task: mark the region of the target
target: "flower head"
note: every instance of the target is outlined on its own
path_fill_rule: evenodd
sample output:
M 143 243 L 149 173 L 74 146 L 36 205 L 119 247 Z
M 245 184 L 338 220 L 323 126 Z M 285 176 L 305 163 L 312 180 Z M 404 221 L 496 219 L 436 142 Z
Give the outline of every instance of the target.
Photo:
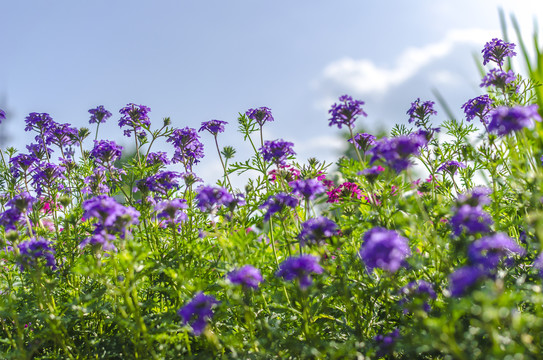
M 148 107 L 143 105 L 137 105 L 133 103 L 129 103 L 129 104 L 120 110 L 119 112 L 122 116 L 118 123 L 121 128 L 125 126 L 131 128 L 124 131 L 124 135 L 130 137 L 133 130 L 140 136 L 145 136 L 145 133 L 142 129 L 141 125 L 150 126 L 150 120 L 147 114 L 152 110 Z
M 407 135 L 403 135 L 391 138 L 384 138 L 378 141 L 374 147 L 369 151 L 372 156 L 370 163 L 373 163 L 381 158 L 387 165 L 398 173 L 406 169 L 411 163 L 409 156 L 419 154 L 421 148 L 427 144 L 427 139 L 421 135 L 415 134 Z
M 473 264 L 480 265 L 487 270 L 491 270 L 495 269 L 503 258 L 515 253 L 521 255 L 525 255 L 525 250 L 521 247 L 512 239 L 508 236 L 502 233 L 498 233 L 477 240 L 469 246 L 468 253 L 468 257 Z
M 452 160 L 449 160 L 440 165 L 437 169 L 437 172 L 446 171 L 452 175 L 455 175 L 459 167 L 460 168 L 464 168 L 467 166 L 466 165 L 460 162 Z
M 200 161 L 204 156 L 203 145 L 199 140 L 199 136 L 195 129 L 187 127 L 180 129 L 175 129 L 166 141 L 172 143 L 175 149 L 175 153 L 172 159 L 172 163 L 181 163 L 185 166 L 185 170 L 188 171 L 192 170 L 192 166 Z
M 201 186 L 195 198 L 197 202 L 197 206 L 199 207 L 201 211 L 205 211 L 209 212 L 215 208 L 223 205 L 228 206 L 234 201 L 234 197 L 224 188 L 221 187 Z
M 294 208 L 298 205 L 299 200 L 295 197 L 285 193 L 278 193 L 271 196 L 258 208 L 263 209 L 267 209 L 267 211 L 264 215 L 264 221 L 269 221 L 269 220 L 273 214 L 280 212 L 287 207 Z
M 186 205 L 186 200 L 177 198 L 172 200 L 165 200 L 160 202 L 155 205 L 154 209 L 157 214 L 157 218 L 161 219 L 165 219 L 167 223 L 172 224 L 178 224 L 186 220 L 188 216 L 181 210 L 189 208 L 187 204 Z
M 482 51 L 483 55 L 483 65 L 486 65 L 488 62 L 493 61 L 501 67 L 503 65 L 505 57 L 511 57 L 516 55 L 515 51 L 514 53 L 515 44 L 506 42 L 500 39 L 495 38 L 491 41 L 486 43 Z
M 408 240 L 404 237 L 400 236 L 395 230 L 388 230 L 380 227 L 376 227 L 367 231 L 363 237 L 363 242 L 360 250 L 359 255 L 371 273 L 374 268 L 380 268 L 391 273 L 396 272 L 403 264 L 405 259 L 412 253 L 408 245 Z
M 299 179 L 301 180 L 296 180 L 289 183 L 292 189 L 292 193 L 296 195 L 301 196 L 307 199 L 314 199 L 316 195 L 320 194 L 325 192 L 325 187 L 321 182 L 316 179 Z
M 298 237 L 302 245 L 309 244 L 315 244 L 319 245 L 324 243 L 333 236 L 337 234 L 337 224 L 333 221 L 325 217 L 321 216 L 316 218 L 311 218 L 306 221 L 302 223 L 302 228 L 300 233 Z
M 457 201 L 458 206 L 466 205 L 466 204 L 474 207 L 479 206 L 488 205 L 491 201 L 488 195 L 492 194 L 492 190 L 486 187 L 478 186 L 473 188 L 468 192 L 459 195 Z
M 468 266 L 457 269 L 449 276 L 449 278 L 451 295 L 454 297 L 459 297 L 463 295 L 481 278 L 485 276 L 485 272 L 479 267 L 475 266 Z
M 298 280 L 301 289 L 305 289 L 311 285 L 312 281 L 311 274 L 320 274 L 323 272 L 323 268 L 319 265 L 317 257 L 305 254 L 298 257 L 291 257 L 282 262 L 275 276 L 282 277 L 287 281 Z
M 463 231 L 467 234 L 485 233 L 489 231 L 490 227 L 493 223 L 492 219 L 489 214 L 484 211 L 481 206 L 472 206 L 465 204 L 455 209 L 455 213 L 450 220 L 451 225 L 455 236 L 459 236 Z
M 538 112 L 538 105 L 536 104 L 526 106 L 516 106 L 512 107 L 500 106 L 490 112 L 491 119 L 488 125 L 488 131 L 496 133 L 501 136 L 509 134 L 514 131 L 520 130 L 526 127 L 531 128 L 534 126 L 533 120 L 541 121 L 541 118 Z
M 6 114 L 4 110 L 0 109 L 0 125 L 3 119 L 4 121 L 6 118 Z
M 380 174 L 385 171 L 385 168 L 379 165 L 376 165 L 369 168 L 367 168 L 359 172 L 358 175 L 362 175 L 366 177 L 370 182 L 374 182 L 379 175 Z
M 229 124 L 225 121 L 217 120 L 211 120 L 206 122 L 202 122 L 201 127 L 197 132 L 201 132 L 205 130 L 209 131 L 212 135 L 216 136 L 219 132 L 220 133 L 224 132 L 224 125 Z
M 118 145 L 114 141 L 102 140 L 94 140 L 94 146 L 90 153 L 90 157 L 94 159 L 97 163 L 102 164 L 111 164 L 121 157 L 123 147 Z
M 330 190 L 326 192 L 328 196 L 327 203 L 339 203 L 341 199 L 350 199 L 354 198 L 359 199 L 361 198 L 361 191 L 358 187 L 358 184 L 350 182 L 345 182 L 337 187 Z
M 510 70 L 506 72 L 500 69 L 491 69 L 483 78 L 480 87 L 487 87 L 494 86 L 500 88 L 502 88 L 516 79 L 514 72 Z
M 89 122 L 90 124 L 97 123 L 105 123 L 107 119 L 108 119 L 113 115 L 109 111 L 105 109 L 103 105 L 101 105 L 96 108 L 88 110 L 88 111 L 91 115 Z
M 220 303 L 212 296 L 206 295 L 202 292 L 198 292 L 189 303 L 176 312 L 182 319 L 184 324 L 190 324 L 192 327 L 195 335 L 200 335 L 204 330 L 208 322 L 213 317 L 213 307 Z
M 254 120 L 262 127 L 265 122 L 269 122 L 274 121 L 274 119 L 269 108 L 265 107 L 261 107 L 254 109 L 250 109 L 246 111 L 246 116 L 251 119 Z
M 252 288 L 257 289 L 259 285 L 263 280 L 260 270 L 250 265 L 246 265 L 233 271 L 228 274 L 228 278 L 231 283 L 241 285 L 244 287 L 248 287 Z
M 36 266 L 40 258 L 44 259 L 47 267 L 48 265 L 52 270 L 56 270 L 55 251 L 52 247 L 52 243 L 42 238 L 34 238 L 23 242 L 18 245 L 20 254 L 19 263 L 21 271 L 28 270 Z
M 265 141 L 263 146 L 259 149 L 265 161 L 269 161 L 273 162 L 278 166 L 286 164 L 286 161 L 289 156 L 293 156 L 296 154 L 292 148 L 295 145 L 291 142 L 286 142 L 279 138 L 278 140 L 268 141 L 270 140 Z
M 473 120 L 476 116 L 479 117 L 484 124 L 488 124 L 489 118 L 488 114 L 491 108 L 493 101 L 488 95 L 483 95 L 469 100 L 461 106 L 466 116 L 466 120 L 469 121 Z
M 429 101 L 421 102 L 420 98 L 416 98 L 418 99 L 412 103 L 410 108 L 406 114 L 410 116 L 409 123 L 415 122 L 415 126 L 420 126 L 425 123 L 428 119 L 430 115 L 434 115 L 437 114 L 433 107 L 435 103 L 433 101 Z
M 376 137 L 373 135 L 365 133 L 356 133 L 353 138 L 348 139 L 348 142 L 352 143 L 356 148 L 360 149 L 364 152 L 368 150 L 369 147 L 375 144 Z
M 365 102 L 358 100 L 353 100 L 353 98 L 347 95 L 344 95 L 339 98 L 340 103 L 334 103 L 329 111 L 331 115 L 329 126 L 337 125 L 339 129 L 344 125 L 351 127 L 355 124 L 354 123 L 359 115 L 366 117 L 367 115 L 362 108 Z

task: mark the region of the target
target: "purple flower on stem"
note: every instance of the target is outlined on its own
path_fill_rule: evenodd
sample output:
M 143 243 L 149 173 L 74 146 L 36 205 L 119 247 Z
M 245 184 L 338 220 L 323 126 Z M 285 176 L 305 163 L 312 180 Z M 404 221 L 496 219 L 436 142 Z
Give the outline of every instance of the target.
M 533 120 L 541 121 L 541 118 L 538 112 L 538 105 L 536 104 L 526 106 L 516 106 L 512 107 L 500 106 L 490 112 L 491 119 L 488 125 L 488 132 L 494 132 L 501 136 L 509 134 L 514 131 L 520 130 L 526 127 L 531 128 L 534 126 Z
M 129 103 L 129 104 L 120 110 L 119 112 L 122 116 L 118 123 L 119 127 L 127 126 L 127 127 L 131 128 L 124 131 L 124 135 L 130 137 L 132 131 L 139 132 L 137 136 L 145 136 L 145 132 L 142 130 L 141 125 L 150 126 L 150 120 L 147 114 L 152 110 L 148 107 L 143 105 L 137 105 L 133 103 Z
M 131 224 L 136 225 L 140 221 L 138 221 L 140 213 L 132 207 L 126 207 L 118 203 L 114 198 L 104 195 L 100 195 L 88 200 L 84 201 L 82 205 L 84 212 L 83 216 L 85 219 L 96 218 L 98 219 L 101 227 L 112 232 L 117 232 L 122 234 L 127 226 Z
M 319 194 L 324 193 L 326 189 L 322 183 L 316 179 L 302 179 L 300 180 L 296 180 L 289 183 L 289 184 L 292 189 L 292 193 L 296 195 L 301 196 L 309 200 L 313 199 Z
M 473 264 L 480 265 L 487 270 L 494 270 L 503 258 L 513 254 L 524 255 L 526 251 L 521 247 L 512 239 L 508 236 L 502 233 L 498 233 L 477 240 L 470 245 L 468 251 L 468 257 Z
M 392 139 L 384 138 L 377 142 L 375 146 L 369 151 L 372 156 L 370 163 L 371 164 L 380 159 L 384 161 L 387 165 L 398 173 L 406 169 L 411 163 L 409 156 L 414 155 L 418 155 L 421 147 L 425 146 L 427 142 L 426 138 L 417 134 L 412 134 L 408 136 L 403 135 L 391 138 Z
M 331 115 L 329 126 L 337 125 L 340 130 L 342 126 L 345 125 L 351 128 L 359 115 L 366 117 L 367 115 L 362 108 L 365 102 L 358 100 L 353 100 L 353 98 L 347 95 L 344 95 L 339 98 L 340 103 L 334 103 L 329 111 Z
M 323 272 L 323 268 L 319 265 L 319 261 L 317 257 L 305 254 L 298 257 L 291 257 L 282 262 L 279 266 L 279 270 L 275 273 L 277 277 L 283 277 L 286 281 L 298 280 L 300 288 L 303 290 L 309 287 L 312 283 L 311 274 L 320 274 Z
M 195 198 L 197 205 L 201 211 L 210 212 L 215 208 L 223 205 L 228 206 L 234 201 L 234 197 L 224 188 L 221 187 L 203 186 L 199 188 L 198 193 Z
M 460 168 L 464 168 L 467 166 L 466 165 L 460 162 L 452 160 L 449 160 L 440 165 L 437 169 L 437 172 L 446 171 L 452 175 L 455 175 L 459 167 Z
M 219 132 L 220 133 L 224 132 L 224 125 L 229 124 L 225 121 L 217 120 L 211 120 L 206 122 L 202 122 L 201 127 L 197 132 L 201 132 L 205 130 L 209 131 L 212 135 L 216 136 Z
M 187 215 L 180 210 L 184 209 L 188 209 L 188 205 L 186 204 L 186 200 L 177 198 L 172 200 L 166 200 L 162 201 L 155 205 L 154 209 L 157 214 L 157 218 L 162 219 L 160 218 L 166 219 L 166 222 L 170 224 L 179 224 L 187 219 Z
M 177 172 L 171 171 L 162 171 L 143 180 L 139 180 L 136 184 L 139 189 L 145 191 L 150 191 L 158 193 L 166 196 L 170 190 L 179 188 L 179 180 L 184 175 Z
M 26 124 L 25 131 L 35 130 L 39 132 L 43 129 L 44 130 L 49 128 L 54 122 L 52 118 L 49 114 L 45 113 L 30 113 L 25 119 Z
M 247 110 L 245 115 L 249 118 L 256 121 L 262 127 L 264 123 L 274 121 L 274 119 L 269 108 L 265 107 L 259 107 L 259 108 Z
M 112 113 L 105 109 L 103 105 L 101 105 L 93 109 L 88 110 L 88 111 L 91 115 L 90 117 L 89 124 L 98 123 L 105 123 L 107 119 L 109 119 L 112 115 Z
M 435 103 L 432 101 L 426 101 L 421 103 L 420 97 L 417 100 L 411 103 L 411 106 L 407 113 L 410 117 L 409 119 L 409 123 L 415 122 L 415 126 L 420 126 L 425 123 L 428 119 L 430 115 L 434 115 L 437 114 L 433 107 Z
M 184 324 L 189 324 L 192 326 L 194 334 L 198 336 L 203 332 L 208 322 L 213 316 L 213 312 L 212 310 L 214 306 L 220 303 L 212 296 L 206 295 L 202 292 L 198 292 L 188 304 L 178 310 L 177 314 L 182 318 Z
M 260 270 L 250 265 L 246 265 L 242 267 L 229 273 L 227 277 L 232 284 L 236 284 L 241 285 L 245 288 L 250 288 L 257 289 L 259 285 L 263 280 Z
M 369 272 L 373 272 L 373 268 L 380 268 L 391 273 L 396 272 L 403 264 L 405 260 L 411 253 L 408 243 L 408 239 L 399 235 L 395 230 L 388 230 L 380 227 L 376 227 L 367 231 L 363 237 L 363 242 L 360 250 L 359 255 L 367 267 Z
M 264 221 L 269 221 L 269 220 L 273 214 L 280 212 L 287 207 L 294 208 L 298 205 L 299 200 L 295 197 L 285 193 L 278 193 L 271 196 L 258 208 L 263 209 L 267 208 L 267 212 L 264 215 Z
M 455 236 L 459 236 L 463 231 L 467 234 L 485 233 L 489 231 L 493 221 L 489 214 L 484 211 L 481 206 L 472 206 L 465 204 L 455 209 L 455 215 L 449 220 Z
M 379 175 L 380 174 L 385 171 L 385 168 L 379 165 L 378 165 L 367 168 L 359 172 L 358 175 L 362 175 L 365 176 L 368 181 L 373 182 L 376 180 Z
M 487 187 L 479 186 L 473 188 L 468 192 L 464 194 L 459 194 L 457 201 L 458 206 L 467 205 L 474 206 L 472 207 L 487 205 L 491 203 L 489 196 L 493 191 Z
M 400 337 L 399 329 L 396 329 L 391 332 L 384 335 L 380 334 L 374 337 L 374 339 L 378 346 L 378 350 L 376 354 L 379 358 L 383 357 L 387 354 L 391 352 L 397 339 Z
M 65 179 L 64 175 L 65 171 L 66 171 L 64 167 L 50 163 L 41 163 L 36 166 L 34 171 L 32 175 L 32 184 L 35 188 L 37 194 L 40 195 L 43 193 L 44 187 L 49 188 L 54 188 L 60 189 L 61 184 L 57 184 L 60 179 Z
M 274 162 L 277 166 L 286 165 L 286 161 L 289 156 L 293 156 L 296 154 L 292 148 L 295 145 L 291 142 L 284 141 L 281 139 L 270 141 L 269 140 L 265 141 L 263 146 L 259 149 L 265 161 Z
M 543 278 L 543 253 L 540 253 L 533 263 L 533 267 L 538 270 L 539 270 L 539 276 Z
M 325 217 L 321 216 L 316 218 L 311 218 L 306 221 L 302 223 L 302 228 L 300 233 L 297 237 L 302 245 L 309 244 L 315 244 L 320 245 L 325 243 L 330 238 L 338 233 L 337 224 L 333 221 Z
M 489 118 L 488 114 L 491 108 L 493 101 L 488 95 L 483 95 L 469 100 L 461 106 L 466 116 L 466 120 L 469 121 L 473 120 L 476 116 L 479 117 L 484 124 L 488 124 Z
M 517 54 L 513 51 L 516 45 L 513 43 L 504 42 L 504 41 L 500 39 L 495 38 L 491 41 L 486 43 L 482 51 L 483 55 L 483 65 L 486 65 L 488 62 L 493 61 L 501 67 L 503 65 L 505 57 L 511 57 Z
M 348 139 L 348 142 L 352 143 L 356 147 L 364 152 L 368 150 L 369 147 L 375 144 L 376 137 L 373 135 L 365 133 L 356 133 L 353 138 Z
M 121 157 L 123 147 L 118 145 L 114 141 L 102 140 L 94 140 L 94 146 L 90 153 L 90 157 L 94 159 L 99 164 L 111 164 Z
M 169 160 L 166 152 L 150 152 L 147 156 L 147 163 L 149 166 L 158 165 L 168 165 L 170 164 L 170 160 Z
M 508 84 L 512 82 L 516 79 L 514 72 L 510 70 L 506 72 L 500 69 L 491 69 L 483 78 L 480 87 L 487 87 L 494 86 L 498 88 L 504 88 Z
M 35 238 L 22 242 L 18 245 L 20 255 L 19 261 L 18 261 L 21 271 L 33 269 L 36 266 L 40 258 L 44 259 L 46 263 L 52 270 L 56 270 L 55 251 L 52 247 L 52 243 L 42 238 Z
M 485 276 L 485 272 L 479 267 L 475 266 L 468 266 L 457 269 L 449 276 L 450 290 L 452 297 L 459 297 L 463 295 L 481 278 Z
M 180 129 L 175 129 L 166 141 L 172 143 L 175 149 L 174 156 L 172 160 L 173 163 L 182 163 L 185 167 L 185 171 L 189 171 L 192 170 L 192 166 L 200 161 L 204 156 L 203 145 L 199 140 L 199 136 L 195 129 L 187 127 Z
M 399 291 L 405 296 L 400 302 L 400 303 L 404 304 L 411 300 L 415 297 L 421 297 L 425 300 L 423 304 L 423 310 L 427 312 L 431 311 L 430 306 L 426 300 L 429 298 L 436 299 L 437 297 L 432 284 L 424 280 L 417 280 L 419 281 L 410 282 Z M 404 313 L 406 313 L 409 311 L 405 308 Z

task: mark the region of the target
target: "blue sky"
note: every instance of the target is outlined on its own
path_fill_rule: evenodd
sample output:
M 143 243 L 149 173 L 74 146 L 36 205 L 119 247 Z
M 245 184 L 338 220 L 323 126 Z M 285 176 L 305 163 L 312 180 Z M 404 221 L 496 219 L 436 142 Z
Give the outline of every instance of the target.
M 282 138 L 293 142 L 301 162 L 311 156 L 334 160 L 344 145 L 339 139 L 340 130 L 328 127 L 327 109 L 338 96 L 347 93 L 366 102 L 367 117 L 361 121 L 370 130 L 407 122 L 405 112 L 416 98 L 434 100 L 431 90 L 436 87 L 445 95 L 453 108 L 458 109 L 466 100 L 482 93 L 472 53 L 479 52 L 486 41 L 501 36 L 497 8 L 502 5 L 508 15 L 514 11 L 530 33 L 533 16 L 543 10 L 539 1 L 517 0 L 513 9 L 510 1 L 471 0 L 371 1 L 338 0 L 262 1 L 253 0 L 151 1 L 132 0 L 56 1 L 4 1 L 1 5 L 0 106 L 8 112 L 9 118 L 0 128 L 8 140 L 7 144 L 22 150 L 33 137 L 24 131 L 24 117 L 31 112 L 48 112 L 58 122 L 88 127 L 89 109 L 102 104 L 116 116 L 101 131 L 101 138 L 113 139 L 127 146 L 131 144 L 116 125 L 118 110 L 130 102 L 152 107 L 151 118 L 158 126 L 167 115 L 177 127 L 199 127 L 201 122 L 214 118 L 231 123 L 220 139 L 221 145 L 235 145 L 238 149 L 237 160 L 246 160 L 246 149 L 236 131 L 237 113 L 263 105 L 271 108 L 276 121 L 265 128 L 267 139 Z M 206 180 L 216 176 L 219 164 L 209 135 L 201 134 L 205 144 L 207 159 L 197 169 Z M 159 150 L 172 151 L 166 145 L 160 144 Z

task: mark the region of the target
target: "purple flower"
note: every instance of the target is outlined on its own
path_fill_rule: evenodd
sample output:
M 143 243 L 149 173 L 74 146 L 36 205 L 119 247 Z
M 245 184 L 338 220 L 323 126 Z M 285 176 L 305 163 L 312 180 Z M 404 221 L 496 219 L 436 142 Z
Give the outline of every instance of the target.
M 4 121 L 6 118 L 6 114 L 4 110 L 0 109 L 0 125 L 3 119 Z
M 105 123 L 107 119 L 109 119 L 112 115 L 110 112 L 105 109 L 103 105 L 101 105 L 93 109 L 88 110 L 88 111 L 91 115 L 89 122 L 90 124 L 97 123 Z
M 88 200 L 84 201 L 82 205 L 84 212 L 83 216 L 85 219 L 96 218 L 99 220 L 99 227 L 104 228 L 110 232 L 119 233 L 122 235 L 127 226 L 131 224 L 135 225 L 138 224 L 138 220 L 140 213 L 132 207 L 126 207 L 118 203 L 114 198 L 104 195 L 100 195 Z
M 111 173 L 114 168 L 107 169 L 103 166 L 99 166 L 94 169 L 94 174 L 84 178 L 84 183 L 86 186 L 82 189 L 82 193 L 86 194 L 95 195 L 104 195 L 108 193 L 110 189 L 107 185 L 106 171 L 107 172 Z
M 175 129 L 166 141 L 172 143 L 175 149 L 175 153 L 172 162 L 175 163 L 182 163 L 185 167 L 185 171 L 188 171 L 192 170 L 192 166 L 200 161 L 204 157 L 203 144 L 199 141 L 199 137 L 195 129 L 187 127 L 180 129 Z
M 378 345 L 378 349 L 376 355 L 380 358 L 391 352 L 394 346 L 396 341 L 400 336 L 399 329 L 396 329 L 391 332 L 384 335 L 380 334 L 374 337 L 374 339 Z
M 148 177 L 148 178 L 137 181 L 136 184 L 137 187 L 144 192 L 149 191 L 155 192 L 166 196 L 170 190 L 179 188 L 179 180 L 177 179 L 183 178 L 183 174 L 177 172 L 171 171 L 161 171 L 154 175 Z
M 132 132 L 133 131 L 137 132 L 139 136 L 145 136 L 145 132 L 142 129 L 141 125 L 150 126 L 150 120 L 148 114 L 151 110 L 150 108 L 143 105 L 137 105 L 133 103 L 130 103 L 118 112 L 122 115 L 120 119 L 118 124 L 121 128 L 125 126 L 131 128 L 124 131 L 124 135 L 130 137 Z
M 455 209 L 455 215 L 451 218 L 450 222 L 455 236 L 459 236 L 464 230 L 466 234 L 484 233 L 489 231 L 490 227 L 493 223 L 492 219 L 489 214 L 484 211 L 481 206 L 475 206 L 475 207 L 465 204 Z
M 221 187 L 203 186 L 199 188 L 198 193 L 195 198 L 197 205 L 200 209 L 202 211 L 208 212 L 212 211 L 215 207 L 219 207 L 223 205 L 227 206 L 234 201 L 234 197 L 224 188 Z
M 308 244 L 315 244 L 320 245 L 324 243 L 333 236 L 337 234 L 337 224 L 333 221 L 325 217 L 320 216 L 320 217 L 308 219 L 308 220 L 302 223 L 302 228 L 300 233 L 298 237 L 302 245 Z
M 454 297 L 459 297 L 463 295 L 481 278 L 485 276 L 485 272 L 479 267 L 473 266 L 467 266 L 458 269 L 452 273 L 449 277 L 451 295 Z
M 49 128 L 45 134 L 46 144 L 54 144 L 61 148 L 75 144 L 78 134 L 78 130 L 75 128 L 70 126 L 70 124 L 61 124 L 53 123 Z
M 257 289 L 259 285 L 263 280 L 260 270 L 250 265 L 246 265 L 238 269 L 231 272 L 227 276 L 231 283 L 241 285 L 244 287 L 248 287 L 252 288 Z
M 487 205 L 491 202 L 489 196 L 493 191 L 487 187 L 479 186 L 473 188 L 468 192 L 459 195 L 457 201 L 458 206 L 466 205 L 466 204 L 474 207 L 479 206 Z
M 206 122 L 202 122 L 201 127 L 197 132 L 201 132 L 205 130 L 209 131 L 212 135 L 216 136 L 219 132 L 220 133 L 224 132 L 224 125 L 229 124 L 225 121 L 217 120 L 211 120 Z
M 26 124 L 25 131 L 35 130 L 39 132 L 43 129 L 45 130 L 49 128 L 54 122 L 50 115 L 46 113 L 30 113 L 25 119 Z
M 14 195 L 12 199 L 9 200 L 6 205 L 7 207 L 11 207 L 15 208 L 21 212 L 21 213 L 25 213 L 31 210 L 32 209 L 32 205 L 38 200 L 31 195 L 27 192 L 25 191 L 18 194 Z
M 101 248 L 104 251 L 111 251 L 116 249 L 114 242 L 116 240 L 116 236 L 107 232 L 107 231 L 100 227 L 99 227 L 93 232 L 92 236 L 85 238 L 79 245 L 80 249 L 90 244 L 93 247 Z
M 540 253 L 533 263 L 533 267 L 538 270 L 539 270 L 539 276 L 543 278 L 543 253 Z
M 514 253 L 521 255 L 525 255 L 525 250 L 521 247 L 512 239 L 508 236 L 502 233 L 499 233 L 476 240 L 470 245 L 468 251 L 468 257 L 473 264 L 480 265 L 485 269 L 490 270 L 495 269 L 503 258 Z
M 461 106 L 466 116 L 466 120 L 470 121 L 476 117 L 479 117 L 484 124 L 488 124 L 489 118 L 488 114 L 491 109 L 491 105 L 493 104 L 493 100 L 487 95 L 483 95 L 469 100 Z
M 305 289 L 311 285 L 312 281 L 311 274 L 320 274 L 323 272 L 323 268 L 319 265 L 319 261 L 317 257 L 305 254 L 298 257 L 291 257 L 282 262 L 275 276 L 282 277 L 287 281 L 298 280 L 301 290 Z
M 500 69 L 491 69 L 487 74 L 482 80 L 480 87 L 487 87 L 494 86 L 500 88 L 504 88 L 508 84 L 512 82 L 516 79 L 514 72 L 510 69 L 507 73 Z
M 342 126 L 345 125 L 351 128 L 359 115 L 366 117 L 368 115 L 362 110 L 362 105 L 364 105 L 364 102 L 359 100 L 353 100 L 353 98 L 347 95 L 344 95 L 339 98 L 340 103 L 334 103 L 329 111 L 331 117 L 329 120 L 329 126 L 337 125 L 340 130 Z
M 488 125 L 488 132 L 494 132 L 501 136 L 509 134 L 514 131 L 520 130 L 526 127 L 531 128 L 534 126 L 533 120 L 541 121 L 541 118 L 538 112 L 538 105 L 536 104 L 526 106 L 516 106 L 512 107 L 500 106 L 490 112 L 491 119 Z
M 313 199 L 319 194 L 324 193 L 326 189 L 322 183 L 316 179 L 302 179 L 300 180 L 296 180 L 289 183 L 289 184 L 292 189 L 292 193 L 296 195 L 301 196 L 309 200 Z
M 417 100 L 411 103 L 411 106 L 407 113 L 410 116 L 409 120 L 409 124 L 415 121 L 415 126 L 420 126 L 424 124 L 428 120 L 429 116 L 437 114 L 437 111 L 434 110 L 433 107 L 435 103 L 432 101 L 426 101 L 421 103 L 420 97 Z
M 52 270 L 56 270 L 55 251 L 52 247 L 52 243 L 42 238 L 35 238 L 22 242 L 18 245 L 20 255 L 19 261 L 18 261 L 21 271 L 33 269 L 36 266 L 40 258 L 44 259 L 46 263 Z
M 292 196 L 285 193 L 278 193 L 271 196 L 258 208 L 263 209 L 267 208 L 267 211 L 264 216 L 264 221 L 269 221 L 272 215 L 281 211 L 287 207 L 295 208 L 298 204 L 299 200 L 297 198 Z
M 437 172 L 446 171 L 452 175 L 455 175 L 459 167 L 460 168 L 464 168 L 467 166 L 466 165 L 460 162 L 452 160 L 449 160 L 440 165 L 437 169 Z
M 384 161 L 387 165 L 398 173 L 406 169 L 411 163 L 409 156 L 414 155 L 418 155 L 421 147 L 427 144 L 426 138 L 417 134 L 412 134 L 408 136 L 402 135 L 390 139 L 384 138 L 377 142 L 374 148 L 369 151 L 372 156 L 370 163 L 371 164 L 380 159 Z
M 385 171 L 385 168 L 379 165 L 378 165 L 367 168 L 359 172 L 358 175 L 362 175 L 366 177 L 370 182 L 374 182 L 379 175 L 380 174 L 384 171 Z
M 363 237 L 363 242 L 360 250 L 359 255 L 371 273 L 374 268 L 380 268 L 391 273 L 396 272 L 403 264 L 405 259 L 412 253 L 408 245 L 408 240 L 404 237 L 400 236 L 395 230 L 388 230 L 380 227 L 376 227 L 366 231 Z
M 0 227 L 3 227 L 6 232 L 12 230 L 16 230 L 17 223 L 23 219 L 21 211 L 19 210 L 15 207 L 11 207 L 2 212 L 0 212 Z
M 147 156 L 147 163 L 149 166 L 158 165 L 168 165 L 170 164 L 170 160 L 169 160 L 166 152 L 150 152 Z
M 348 139 L 348 142 L 353 143 L 356 148 L 360 149 L 364 152 L 368 150 L 369 147 L 375 144 L 376 136 L 365 133 L 358 133 L 353 137 L 355 138 Z
M 121 157 L 123 147 L 118 145 L 114 141 L 102 140 L 94 140 L 94 146 L 90 153 L 90 157 L 94 159 L 99 164 L 111 164 Z
M 176 312 L 182 319 L 184 324 L 190 324 L 192 327 L 195 335 L 200 335 L 204 330 L 208 322 L 213 317 L 213 307 L 220 303 L 212 296 L 206 295 L 202 292 L 198 292 L 189 303 Z
M 483 65 L 486 65 L 488 62 L 493 61 L 501 67 L 503 65 L 505 57 L 511 57 L 517 54 L 513 51 L 516 45 L 513 43 L 507 43 L 500 39 L 495 38 L 491 41 L 486 43 L 482 51 L 483 55 Z
M 19 154 L 9 159 L 9 163 L 11 164 L 9 170 L 13 177 L 17 178 L 22 174 L 20 173 L 26 174 L 28 169 L 38 160 L 35 156 L 27 154 Z
M 405 304 L 409 302 L 416 297 L 420 297 L 424 299 L 423 308 L 424 311 L 428 312 L 431 310 L 430 306 L 426 300 L 429 298 L 436 299 L 437 297 L 432 284 L 426 281 L 422 280 L 417 280 L 419 281 L 410 282 L 399 291 L 404 295 L 404 298 L 400 300 L 400 304 Z M 403 313 L 407 313 L 409 309 L 405 309 Z
M 37 194 L 40 195 L 43 193 L 44 187 L 49 188 L 55 188 L 60 189 L 61 185 L 62 184 L 58 184 L 60 179 L 65 179 L 64 175 L 65 171 L 66 171 L 64 167 L 50 163 L 42 163 L 36 165 L 34 171 L 32 175 L 32 184 L 35 188 Z
M 259 149 L 265 161 L 273 162 L 277 165 L 285 165 L 288 157 L 296 154 L 292 148 L 294 144 L 290 142 L 283 141 L 281 138 L 277 140 L 269 141 L 270 140 L 265 141 L 263 146 Z
M 170 224 L 178 224 L 187 219 L 187 215 L 180 210 L 184 209 L 188 209 L 188 205 L 186 204 L 186 200 L 177 198 L 172 200 L 166 200 L 162 201 L 155 205 L 154 209 L 157 214 L 157 218 L 162 218 L 166 219 L 166 222 Z
M 245 115 L 249 118 L 256 121 L 262 127 L 264 123 L 274 121 L 274 119 L 269 108 L 265 107 L 259 107 L 259 108 L 247 110 Z

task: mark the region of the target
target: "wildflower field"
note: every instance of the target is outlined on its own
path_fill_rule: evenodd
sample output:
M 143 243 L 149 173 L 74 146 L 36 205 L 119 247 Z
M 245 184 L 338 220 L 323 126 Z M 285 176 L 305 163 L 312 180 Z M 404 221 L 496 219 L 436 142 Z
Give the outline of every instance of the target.
M 172 128 L 170 118 L 151 122 L 151 108 L 130 103 L 119 111 L 118 126 L 135 146 L 132 154 L 101 134 L 99 124 L 116 119 L 103 105 L 90 110 L 90 130 L 57 123 L 47 113 L 31 113 L 25 118 L 26 130 L 35 134 L 35 141 L 24 151 L 0 148 L 0 358 L 5 359 L 539 359 L 543 358 L 543 164 L 543 126 L 540 118 L 542 62 L 538 50 L 536 62 L 530 62 L 526 47 L 495 38 L 483 45 L 481 95 L 465 101 L 462 120 L 435 111 L 434 102 L 417 99 L 407 109 L 410 126 L 395 126 L 385 138 L 356 131 L 359 120 L 370 116 L 363 111 L 364 102 L 344 94 L 330 109 L 329 126 L 348 131 L 349 153 L 330 165 L 313 158 L 304 163 L 296 162 L 296 145 L 282 139 L 264 139 L 262 129 L 279 121 L 266 106 L 240 113 L 237 128 L 254 153 L 236 155 L 233 147 L 220 148 L 220 134 L 233 123 L 212 119 L 198 128 Z M 198 177 L 196 163 L 206 161 L 200 136 L 213 136 L 217 149 L 206 149 L 206 157 L 219 156 L 224 174 L 215 185 Z M 510 59 L 518 53 L 527 60 L 528 75 L 523 77 L 510 69 Z M 249 179 L 243 188 L 232 187 L 231 178 L 249 173 Z M 154 152 L 154 145 L 163 139 L 172 149 L 168 152 Z

